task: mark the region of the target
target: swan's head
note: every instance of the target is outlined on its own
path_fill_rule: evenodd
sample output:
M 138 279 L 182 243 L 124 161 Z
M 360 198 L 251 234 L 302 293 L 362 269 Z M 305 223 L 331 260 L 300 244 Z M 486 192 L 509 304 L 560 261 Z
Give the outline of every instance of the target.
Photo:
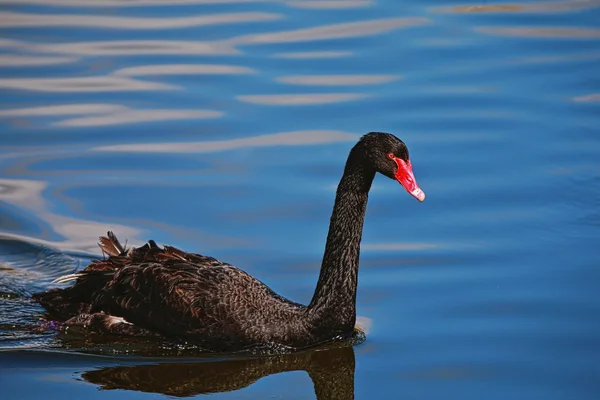
M 414 197 L 421 202 L 425 200 L 425 193 L 421 190 L 416 181 L 413 171 L 408 149 L 404 142 L 392 134 L 380 132 L 372 132 L 363 136 L 360 140 L 357 147 L 362 148 L 364 153 L 377 171 L 388 177 L 397 181 Z

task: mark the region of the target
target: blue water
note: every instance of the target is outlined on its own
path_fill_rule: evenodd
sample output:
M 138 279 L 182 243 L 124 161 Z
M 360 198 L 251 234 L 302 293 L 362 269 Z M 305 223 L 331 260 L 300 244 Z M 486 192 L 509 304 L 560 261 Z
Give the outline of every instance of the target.
M 447 1 L 343 0 L 332 1 L 106 0 L 1 0 L 0 19 L 0 380 L 4 399 L 25 399 L 78 397 L 143 399 L 161 393 L 176 397 L 213 393 L 213 398 L 337 398 L 596 399 L 600 393 L 600 296 L 597 289 L 600 278 L 600 1 L 590 0 L 538 1 L 494 4 Z M 417 180 L 428 196 L 421 205 L 393 182 L 378 176 L 370 196 L 362 247 L 357 311 L 368 331 L 366 342 L 353 348 L 328 349 L 278 357 L 193 357 L 181 349 L 128 343 L 111 346 L 96 338 L 74 340 L 47 330 L 35 330 L 44 311 L 28 298 L 32 292 L 48 288 L 52 279 L 83 267 L 98 254 L 97 237 L 110 229 L 136 246 L 148 239 L 216 257 L 239 266 L 295 301 L 309 302 L 315 286 L 335 190 L 349 149 L 362 133 L 376 130 L 393 132 L 408 144 Z

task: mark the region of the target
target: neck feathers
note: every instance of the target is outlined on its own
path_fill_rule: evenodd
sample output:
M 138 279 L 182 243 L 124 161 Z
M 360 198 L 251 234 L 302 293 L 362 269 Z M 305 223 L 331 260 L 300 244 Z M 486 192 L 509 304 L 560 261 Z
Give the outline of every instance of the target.
M 331 217 L 327 241 L 320 274 L 314 296 L 309 306 L 310 311 L 319 325 L 340 330 L 334 334 L 347 333 L 354 328 L 356 316 L 356 297 L 360 247 L 364 220 L 369 191 L 375 174 L 374 169 L 366 167 L 361 155 L 353 151 L 349 156 L 344 173 L 338 186 L 334 209 Z

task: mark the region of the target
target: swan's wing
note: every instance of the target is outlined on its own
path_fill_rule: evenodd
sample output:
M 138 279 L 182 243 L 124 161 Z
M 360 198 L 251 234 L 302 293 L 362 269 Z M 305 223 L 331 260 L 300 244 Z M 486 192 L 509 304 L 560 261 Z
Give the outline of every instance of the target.
M 196 268 L 209 268 L 217 266 L 222 266 L 227 264 L 212 257 L 183 251 L 177 248 L 170 246 L 165 246 L 161 248 L 152 240 L 140 247 L 136 248 L 127 248 L 121 244 L 113 232 L 109 231 L 106 236 L 100 236 L 98 244 L 104 254 L 108 255 L 108 258 L 93 261 L 83 270 L 75 273 L 62 276 L 54 280 L 52 283 L 66 283 L 77 280 L 80 284 L 82 280 L 94 279 L 92 277 L 112 276 L 117 271 L 126 266 L 145 263 L 163 263 L 172 260 L 187 262 L 194 264 Z
M 250 323 L 247 313 L 257 310 L 260 304 L 264 304 L 270 289 L 243 271 L 229 265 L 215 266 L 211 268 L 199 267 L 192 263 L 170 261 L 163 264 L 144 264 L 125 267 L 116 273 L 113 279 L 92 300 L 92 311 L 118 316 L 138 326 L 173 336 L 192 338 L 197 342 L 216 343 L 225 347 L 245 341 L 243 332 L 248 328 L 240 326 L 241 321 L 246 324 Z
M 145 264 L 157 266 L 166 265 L 172 266 L 177 263 L 185 263 L 188 269 L 198 270 L 229 265 L 211 257 L 186 252 L 170 246 L 159 247 L 151 240 L 143 246 L 136 248 L 128 248 L 122 245 L 112 232 L 108 232 L 106 236 L 100 238 L 98 243 L 103 253 L 109 256 L 103 259 L 94 261 L 81 271 L 57 278 L 53 283 L 66 283 L 75 281 L 71 287 L 60 289 L 53 289 L 49 291 L 34 294 L 33 298 L 39 302 L 55 317 L 61 319 L 68 319 L 82 312 L 90 312 L 92 299 L 101 293 L 109 282 L 113 281 L 116 274 L 123 269 L 131 265 Z
M 174 247 L 170 246 L 159 247 L 153 240 L 149 240 L 146 244 L 140 247 L 128 249 L 120 243 L 114 233 L 109 231 L 105 237 L 100 237 L 98 244 L 104 254 L 109 254 L 108 259 L 99 261 L 100 264 L 103 261 L 109 261 L 117 267 L 126 265 L 144 263 L 161 263 L 170 260 L 186 261 L 193 263 L 198 267 L 206 266 L 209 267 L 226 264 L 212 257 L 186 252 Z M 91 265 L 93 270 L 96 266 Z

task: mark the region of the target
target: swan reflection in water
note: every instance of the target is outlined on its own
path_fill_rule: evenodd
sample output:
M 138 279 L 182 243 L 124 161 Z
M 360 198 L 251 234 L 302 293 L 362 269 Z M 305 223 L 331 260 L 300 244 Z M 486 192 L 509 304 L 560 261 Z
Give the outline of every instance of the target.
M 121 366 L 106 367 L 86 372 L 81 375 L 84 380 L 97 385 L 106 390 L 121 389 L 164 394 L 170 396 L 183 397 L 239 390 L 249 386 L 263 377 L 284 372 L 305 370 L 313 382 L 315 394 L 318 400 L 332 399 L 337 400 L 345 400 L 354 399 L 354 382 L 355 360 L 354 349 L 347 345 L 343 347 L 333 347 L 280 355 L 231 359 L 215 362 L 211 361 L 162 363 L 149 365 Z

